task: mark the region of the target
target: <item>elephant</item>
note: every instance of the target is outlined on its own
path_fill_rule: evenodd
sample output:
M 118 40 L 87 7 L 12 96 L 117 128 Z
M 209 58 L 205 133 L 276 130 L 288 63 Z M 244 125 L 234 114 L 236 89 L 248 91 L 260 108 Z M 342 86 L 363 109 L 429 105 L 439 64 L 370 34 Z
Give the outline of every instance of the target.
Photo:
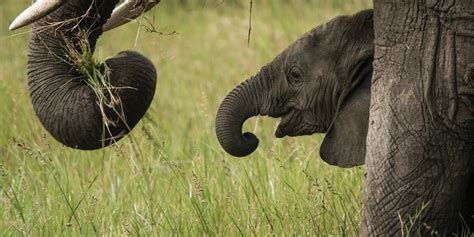
M 152 62 L 138 52 L 124 51 L 97 66 L 97 71 L 91 72 L 92 68 L 83 69 L 85 62 L 77 59 L 77 55 L 93 54 L 97 40 L 103 31 L 112 29 L 143 13 L 160 1 L 140 1 L 148 4 L 142 5 L 128 1 L 113 10 L 119 0 L 39 0 L 17 17 L 10 26 L 10 31 L 32 23 L 32 31 L 29 44 L 27 69 L 28 85 L 33 108 L 41 123 L 54 138 L 68 147 L 86 150 L 98 149 L 110 145 L 124 137 L 142 118 L 150 105 L 155 93 L 157 72 Z M 108 86 L 94 90 L 87 78 L 87 73 L 97 73 L 103 75 Z M 97 93 L 103 93 L 104 97 L 101 102 Z
M 372 65 L 374 52 L 373 10 L 365 10 L 351 16 L 340 16 L 311 30 L 293 43 L 268 64 L 263 67 L 257 74 L 239 85 L 225 97 L 218 110 L 216 117 L 216 132 L 218 140 L 225 151 L 234 156 L 241 157 L 251 154 L 258 146 L 258 138 L 252 133 L 242 133 L 242 126 L 246 119 L 259 115 L 282 118 L 275 133 L 276 137 L 309 135 L 316 133 L 326 133 L 320 151 L 320 156 L 325 162 L 342 167 L 349 167 L 364 164 L 370 100 L 370 86 L 372 75 Z
M 371 100 L 366 154 L 363 208 L 361 215 L 361 232 L 363 236 L 456 236 L 474 236 L 466 232 L 474 231 L 474 78 L 474 0 L 439 1 L 411 1 L 377 0 L 374 4 L 374 68 L 371 89 Z
M 360 236 L 378 236 L 433 235 L 446 236 L 456 232 L 460 235 L 474 230 L 474 211 L 473 138 L 474 121 L 473 96 L 474 64 L 472 24 L 472 1 L 441 1 L 421 2 L 381 0 L 374 3 L 375 15 L 373 10 L 366 10 L 351 16 L 338 17 L 312 30 L 292 44 L 254 76 L 239 85 L 225 97 L 218 110 L 216 118 L 216 132 L 218 140 L 225 151 L 234 156 L 240 157 L 248 155 L 256 149 L 259 141 L 255 135 L 247 132 L 242 134 L 242 126 L 246 119 L 259 115 L 282 118 L 275 133 L 276 137 L 308 135 L 316 133 L 326 133 L 320 149 L 320 156 L 327 163 L 342 167 L 350 167 L 365 164 L 364 195 L 361 216 Z M 445 19 L 458 19 L 444 22 Z

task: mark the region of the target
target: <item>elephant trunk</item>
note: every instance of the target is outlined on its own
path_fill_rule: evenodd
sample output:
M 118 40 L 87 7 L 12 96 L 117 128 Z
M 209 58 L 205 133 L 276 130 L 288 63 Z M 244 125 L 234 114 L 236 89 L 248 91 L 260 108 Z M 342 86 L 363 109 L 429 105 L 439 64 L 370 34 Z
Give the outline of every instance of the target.
M 69 147 L 88 150 L 100 148 L 113 143 L 128 133 L 144 115 L 152 100 L 156 84 L 156 70 L 151 62 L 136 52 L 126 51 L 113 58 L 109 59 L 98 67 L 101 75 L 105 75 L 106 81 L 110 84 L 108 88 L 99 87 L 99 90 L 108 90 L 104 99 L 114 103 L 106 103 L 98 98 L 97 89 L 93 87 L 88 79 L 91 75 L 87 75 L 79 67 L 82 62 L 76 58 L 74 54 L 84 55 L 93 53 L 97 39 L 102 33 L 102 26 L 110 16 L 118 0 L 69 0 L 59 8 L 39 21 L 33 24 L 28 54 L 28 83 L 31 98 L 34 109 L 43 126 L 59 141 Z
M 226 152 L 233 156 L 240 157 L 246 156 L 253 152 L 257 147 L 259 142 L 258 138 L 253 134 L 249 132 L 242 133 L 242 126 L 247 119 L 253 116 L 262 115 L 266 115 L 269 109 L 268 97 L 268 90 L 265 82 L 268 78 L 264 75 L 268 72 L 268 67 L 263 69 L 259 74 L 245 81 L 234 89 L 225 97 L 218 110 L 216 118 L 216 132 L 218 140 L 221 145 Z

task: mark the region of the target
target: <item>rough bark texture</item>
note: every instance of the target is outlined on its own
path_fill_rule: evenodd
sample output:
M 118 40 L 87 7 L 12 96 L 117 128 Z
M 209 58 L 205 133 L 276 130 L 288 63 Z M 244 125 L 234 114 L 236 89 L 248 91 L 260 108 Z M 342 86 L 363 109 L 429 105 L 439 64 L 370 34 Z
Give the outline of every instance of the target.
M 460 232 L 460 212 L 472 228 L 473 203 L 474 108 L 474 0 L 376 0 L 374 4 L 375 52 L 374 71 L 371 92 L 371 102 L 366 160 L 367 170 L 361 231 L 362 236 L 395 236 L 406 235 L 412 218 L 414 223 L 410 234 L 417 232 L 426 235 L 436 234 L 441 236 L 453 232 Z
M 78 70 L 77 63 L 66 49 L 68 45 L 81 52 L 80 42 L 84 37 L 80 34 L 88 33 L 87 41 L 93 53 L 98 38 L 102 33 L 102 26 L 108 19 L 118 0 L 69 0 L 62 6 L 33 25 L 28 54 L 28 83 L 33 106 L 38 117 L 46 129 L 60 142 L 71 147 L 81 149 L 96 149 L 111 144 L 126 135 L 138 122 L 146 112 L 153 98 L 156 84 L 156 71 L 152 63 L 139 53 L 128 51 L 122 52 L 106 61 L 107 71 L 114 96 L 120 99 L 120 103 L 115 106 L 115 110 L 123 112 L 125 121 L 119 118 L 117 112 L 110 108 L 104 105 L 104 112 L 100 111 L 97 96 L 87 82 L 86 77 Z M 114 123 L 109 125 L 108 130 L 104 125 L 103 114 Z

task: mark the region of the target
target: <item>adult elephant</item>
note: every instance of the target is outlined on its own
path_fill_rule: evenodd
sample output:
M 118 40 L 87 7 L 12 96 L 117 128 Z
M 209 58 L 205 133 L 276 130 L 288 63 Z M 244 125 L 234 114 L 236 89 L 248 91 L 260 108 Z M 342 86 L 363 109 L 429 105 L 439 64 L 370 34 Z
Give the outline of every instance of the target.
M 370 121 L 367 140 L 366 177 L 364 192 L 364 206 L 361 229 L 364 236 L 382 236 L 411 235 L 416 234 L 446 236 L 454 232 L 460 233 L 469 227 L 474 231 L 474 67 L 474 0 L 430 1 L 413 1 L 379 0 L 374 3 L 375 54 L 373 79 L 371 93 Z
M 99 65 L 94 66 L 91 57 L 97 40 L 103 31 L 116 27 L 139 15 L 160 1 L 141 1 L 146 5 L 132 4 L 128 1 L 116 9 L 111 17 L 112 12 L 119 0 L 39 0 L 15 19 L 10 27 L 11 30 L 33 23 L 29 45 L 27 71 L 31 99 L 35 112 L 41 122 L 53 137 L 67 146 L 80 149 L 96 149 L 109 145 L 125 136 L 145 114 L 153 98 L 156 84 L 156 70 L 152 63 L 137 52 L 125 51 Z M 91 80 L 99 79 L 103 77 L 99 83 L 106 84 L 101 87 L 93 86 Z

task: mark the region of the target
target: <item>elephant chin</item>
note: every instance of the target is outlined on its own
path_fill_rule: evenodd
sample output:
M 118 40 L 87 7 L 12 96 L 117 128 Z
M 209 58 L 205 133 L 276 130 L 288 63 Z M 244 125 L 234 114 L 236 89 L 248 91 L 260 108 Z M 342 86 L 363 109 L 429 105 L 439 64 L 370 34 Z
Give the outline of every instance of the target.
M 279 124 L 275 132 L 275 136 L 278 138 L 282 138 L 288 135 L 288 136 L 292 135 L 296 132 L 294 124 L 297 124 L 301 121 L 295 121 L 297 120 L 301 120 L 299 116 L 295 116 L 296 112 L 291 112 L 287 114 L 283 116 L 282 116 Z

